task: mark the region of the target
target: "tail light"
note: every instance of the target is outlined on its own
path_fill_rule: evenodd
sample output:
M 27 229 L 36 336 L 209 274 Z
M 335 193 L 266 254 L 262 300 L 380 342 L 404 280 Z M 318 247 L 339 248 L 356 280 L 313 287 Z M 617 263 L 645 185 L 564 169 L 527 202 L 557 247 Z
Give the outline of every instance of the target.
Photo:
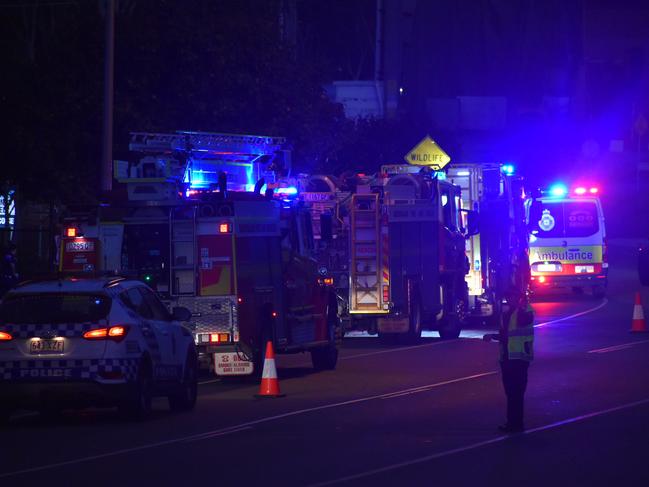
M 389 300 L 389 286 L 387 285 L 383 285 L 383 302 L 387 303 Z
M 229 333 L 211 333 L 209 336 L 209 342 L 212 343 L 220 343 L 229 342 Z
M 5 341 L 9 341 L 13 339 L 12 335 L 6 332 L 4 332 L 0 331 L 0 342 Z
M 94 329 L 88 331 L 84 333 L 83 338 L 89 340 L 112 340 L 118 342 L 124 339 L 128 333 L 129 329 L 129 325 L 116 325 L 111 327 Z

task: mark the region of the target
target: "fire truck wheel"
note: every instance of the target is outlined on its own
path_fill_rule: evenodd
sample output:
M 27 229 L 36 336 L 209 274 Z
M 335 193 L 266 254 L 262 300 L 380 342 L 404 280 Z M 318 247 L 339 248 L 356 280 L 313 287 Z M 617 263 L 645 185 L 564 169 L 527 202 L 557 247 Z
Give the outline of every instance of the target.
M 331 343 L 326 346 L 313 349 L 311 352 L 312 363 L 315 370 L 333 370 L 336 368 L 338 357 L 338 349 L 334 343 Z
M 187 358 L 185 366 L 185 371 L 183 379 L 179 385 L 178 390 L 173 394 L 168 396 L 170 409 L 174 412 L 182 412 L 192 410 L 195 406 L 197 398 L 197 362 L 195 357 L 190 353 Z
M 463 320 L 466 315 L 466 308 L 464 300 L 455 296 L 453 298 L 453 312 L 449 314 L 444 318 L 443 318 L 438 331 L 442 339 L 455 339 L 459 337 L 461 330 Z
M 398 336 L 403 344 L 416 344 L 421 339 L 421 307 L 417 299 L 414 299 L 410 306 L 409 315 L 409 328 L 407 333 Z
M 592 289 L 592 293 L 594 298 L 597 299 L 601 299 L 605 297 L 606 293 L 606 289 L 604 286 L 598 285 L 600 286 L 594 286 Z
M 146 357 L 141 362 L 138 368 L 138 376 L 133 388 L 124 400 L 119 406 L 120 412 L 127 417 L 136 420 L 142 420 L 147 418 L 151 412 L 153 379 L 152 378 L 152 370 L 150 362 Z

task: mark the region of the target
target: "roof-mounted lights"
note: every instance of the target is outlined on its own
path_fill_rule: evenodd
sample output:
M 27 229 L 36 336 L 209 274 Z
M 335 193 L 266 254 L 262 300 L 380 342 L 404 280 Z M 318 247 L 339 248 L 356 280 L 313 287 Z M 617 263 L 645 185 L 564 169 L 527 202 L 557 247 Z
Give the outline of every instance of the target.
M 503 164 L 501 167 L 501 172 L 506 175 L 510 176 L 514 174 L 515 172 L 515 166 L 512 164 Z
M 550 187 L 549 192 L 550 195 L 554 197 L 565 197 L 568 191 L 565 185 L 559 183 Z

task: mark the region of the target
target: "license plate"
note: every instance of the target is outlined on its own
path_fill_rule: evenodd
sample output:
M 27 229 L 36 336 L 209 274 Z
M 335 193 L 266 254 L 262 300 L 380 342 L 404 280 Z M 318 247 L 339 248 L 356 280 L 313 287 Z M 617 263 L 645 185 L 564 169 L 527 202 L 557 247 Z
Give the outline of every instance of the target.
M 540 272 L 554 272 L 558 270 L 556 264 L 539 264 L 536 269 Z
M 32 340 L 30 344 L 30 352 L 33 354 L 56 353 L 64 353 L 64 340 L 58 340 L 40 339 L 38 340 Z
M 575 272 L 578 273 L 594 273 L 594 266 L 575 266 Z
M 80 241 L 72 241 L 66 243 L 66 251 L 71 252 L 94 252 L 94 241 L 78 240 Z
M 226 376 L 249 375 L 253 373 L 254 369 L 254 364 L 251 362 L 246 360 L 239 354 L 235 352 L 229 353 L 214 353 L 214 366 L 216 375 L 221 376 Z

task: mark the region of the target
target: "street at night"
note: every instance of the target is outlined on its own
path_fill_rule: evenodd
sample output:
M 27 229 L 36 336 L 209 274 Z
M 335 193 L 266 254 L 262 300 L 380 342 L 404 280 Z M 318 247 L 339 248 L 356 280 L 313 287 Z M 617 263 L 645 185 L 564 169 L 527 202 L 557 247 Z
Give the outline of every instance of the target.
M 613 0 L 0 0 L 0 385 L 0 487 L 260 486 L 649 487 L 649 166 L 649 1 Z
M 19 417 L 2 436 L 4 445 L 11 445 L 2 456 L 0 477 L 4 485 L 88 485 L 128 485 L 136 476 L 153 485 L 201 483 L 214 476 L 221 482 L 243 482 L 253 485 L 393 485 L 397 484 L 490 485 L 512 482 L 524 475 L 527 485 L 645 485 L 649 478 L 646 450 L 649 427 L 649 335 L 629 333 L 634 293 L 638 288 L 635 273 L 636 241 L 612 242 L 610 295 L 603 301 L 588 295 L 573 297 L 559 294 L 536 300 L 536 358 L 530 369 L 526 406 L 526 433 L 504 437 L 495 429 L 504 416 L 504 397 L 497 364 L 497 346 L 480 340 L 485 328 L 466 330 L 459 340 L 444 341 L 424 337 L 421 344 L 403 347 L 381 347 L 375 337 L 345 338 L 337 371 L 314 373 L 306 355 L 280 357 L 277 368 L 284 398 L 256 399 L 257 384 L 202 379 L 197 408 L 192 414 L 171 415 L 162 401 L 156 404 L 153 419 L 143 424 L 123 422 L 111 409 L 65 413 L 63 418 L 49 422 L 32 413 Z

